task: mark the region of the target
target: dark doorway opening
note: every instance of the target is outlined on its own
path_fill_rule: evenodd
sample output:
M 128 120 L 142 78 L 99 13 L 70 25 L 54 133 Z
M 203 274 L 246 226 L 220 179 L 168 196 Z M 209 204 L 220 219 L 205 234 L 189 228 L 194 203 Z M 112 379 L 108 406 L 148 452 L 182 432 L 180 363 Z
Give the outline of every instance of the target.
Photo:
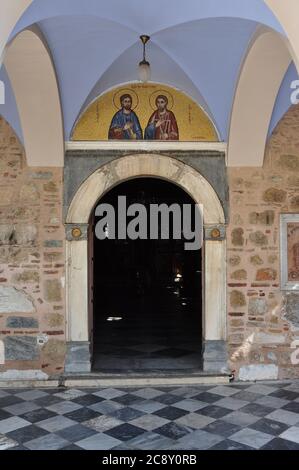
M 93 214 L 91 223 L 92 231 L 90 241 L 92 262 L 90 280 L 92 287 L 91 311 L 93 351 L 92 370 L 97 371 L 114 372 L 180 370 L 192 369 L 197 370 L 202 367 L 202 250 L 188 251 L 183 247 L 186 240 L 161 240 L 129 240 L 108 239 L 100 240 L 95 236 L 95 226 L 99 219 Z M 127 206 L 138 202 L 148 208 L 150 204 L 189 204 L 195 204 L 190 196 L 174 184 L 155 178 L 138 178 L 120 184 L 104 196 L 99 202 L 111 204 L 117 213 L 118 196 L 127 196 Z

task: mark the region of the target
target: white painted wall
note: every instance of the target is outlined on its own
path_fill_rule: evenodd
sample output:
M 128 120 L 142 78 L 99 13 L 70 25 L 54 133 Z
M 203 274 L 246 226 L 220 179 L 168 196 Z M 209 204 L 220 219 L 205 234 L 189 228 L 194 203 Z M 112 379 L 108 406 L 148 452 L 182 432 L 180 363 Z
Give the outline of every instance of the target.
M 5 47 L 9 37 L 15 26 L 20 17 L 33 1 L 34 0 L 1 0 L 0 5 L 0 68 L 3 60 L 3 55 Z
M 23 132 L 27 162 L 29 166 L 45 166 L 62 167 L 64 163 L 64 143 L 63 126 L 59 92 L 54 67 L 46 45 L 37 30 L 32 31 L 26 30 L 19 34 L 9 46 L 7 50 L 4 63 L 14 91 Z
M 284 29 L 288 39 L 290 52 L 295 63 L 299 73 L 299 30 L 298 26 L 299 18 L 299 4 L 298 0 L 263 0 L 266 4 L 272 11 L 275 15 L 281 24 Z
M 270 123 L 276 98 L 282 81 L 291 62 L 291 57 L 285 43 L 277 33 L 263 31 L 254 42 L 243 65 L 236 91 L 232 112 L 228 149 L 228 166 L 260 167 L 263 165 L 266 142 Z

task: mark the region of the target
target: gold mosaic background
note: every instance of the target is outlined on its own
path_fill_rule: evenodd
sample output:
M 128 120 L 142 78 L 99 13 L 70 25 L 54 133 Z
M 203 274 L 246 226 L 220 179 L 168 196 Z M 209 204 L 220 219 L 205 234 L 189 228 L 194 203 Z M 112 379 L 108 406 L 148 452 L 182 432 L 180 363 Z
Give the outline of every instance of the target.
M 214 127 L 211 121 L 203 111 L 196 103 L 183 93 L 165 85 L 157 84 L 152 84 L 134 83 L 113 89 L 100 97 L 93 103 L 86 110 L 79 119 L 74 129 L 73 133 L 72 140 L 77 141 L 99 141 L 108 140 L 108 133 L 111 121 L 115 113 L 120 109 L 119 100 L 120 96 L 124 93 L 131 93 L 133 100 L 133 108 L 139 119 L 143 133 L 150 117 L 155 109 L 155 99 L 158 94 L 165 94 L 169 99 L 168 109 L 174 113 L 178 124 L 179 130 L 180 141 L 219 141 Z

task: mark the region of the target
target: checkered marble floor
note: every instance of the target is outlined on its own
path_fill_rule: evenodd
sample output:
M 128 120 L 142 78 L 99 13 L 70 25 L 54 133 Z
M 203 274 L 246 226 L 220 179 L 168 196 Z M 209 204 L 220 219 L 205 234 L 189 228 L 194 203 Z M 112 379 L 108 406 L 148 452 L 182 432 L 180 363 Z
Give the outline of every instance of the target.
M 299 450 L 299 383 L 237 384 L 214 386 L 126 388 L 86 389 L 48 389 L 14 390 L 0 389 L 0 450 L 55 450 L 59 449 L 72 450 L 132 450 L 136 449 L 151 450 L 204 450 L 274 449 Z

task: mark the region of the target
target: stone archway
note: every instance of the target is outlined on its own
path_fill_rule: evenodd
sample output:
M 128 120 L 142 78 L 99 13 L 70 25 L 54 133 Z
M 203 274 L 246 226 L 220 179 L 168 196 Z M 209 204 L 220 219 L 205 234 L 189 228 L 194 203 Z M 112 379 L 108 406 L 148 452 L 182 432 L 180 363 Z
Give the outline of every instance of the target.
M 98 200 L 108 191 L 121 182 L 138 177 L 155 177 L 167 180 L 179 186 L 189 194 L 197 204 L 203 204 L 204 230 L 204 279 L 203 294 L 204 298 L 203 315 L 204 371 L 209 372 L 225 372 L 227 360 L 226 341 L 226 268 L 225 255 L 226 251 L 225 228 L 225 217 L 223 209 L 218 197 L 212 186 L 201 174 L 191 167 L 173 158 L 162 155 L 150 154 L 137 154 L 117 159 L 103 166 L 88 177 L 81 185 L 73 198 L 66 216 L 67 296 L 67 352 L 65 369 L 66 373 L 83 372 L 89 372 L 91 367 L 89 330 L 88 325 L 89 308 L 88 289 L 88 225 L 91 213 Z

